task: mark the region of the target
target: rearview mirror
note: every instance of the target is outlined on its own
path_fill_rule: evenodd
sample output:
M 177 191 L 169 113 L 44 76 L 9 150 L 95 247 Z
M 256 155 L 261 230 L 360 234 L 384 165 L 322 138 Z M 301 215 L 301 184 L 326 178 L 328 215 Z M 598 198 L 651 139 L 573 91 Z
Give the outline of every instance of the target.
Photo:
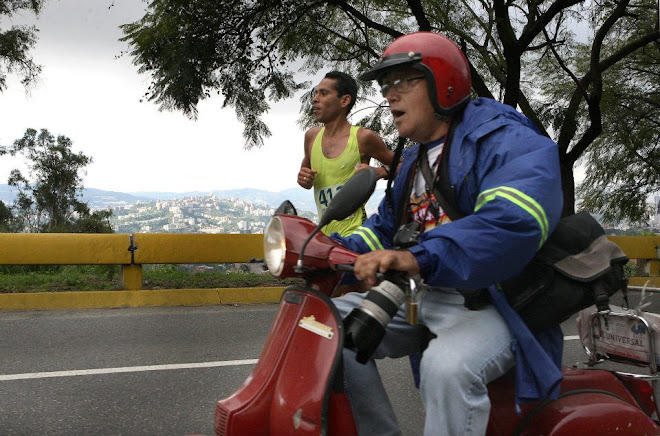
M 275 211 L 275 215 L 281 214 L 292 215 L 297 215 L 297 211 L 293 204 L 288 200 L 285 200 Z

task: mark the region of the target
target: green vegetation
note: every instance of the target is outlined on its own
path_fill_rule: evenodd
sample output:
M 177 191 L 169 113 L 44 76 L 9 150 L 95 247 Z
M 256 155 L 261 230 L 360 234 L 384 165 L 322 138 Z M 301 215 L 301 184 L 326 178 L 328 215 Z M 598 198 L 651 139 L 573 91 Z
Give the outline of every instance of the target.
M 13 293 L 47 291 L 101 290 L 117 290 L 122 288 L 118 278 L 118 267 L 113 266 L 5 266 L 0 269 L 0 292 L 7 293 Z
M 0 293 L 52 292 L 61 291 L 97 291 L 122 290 L 120 270 L 119 266 L 93 266 L 0 266 Z M 170 289 L 196 289 L 286 286 L 303 283 L 302 279 L 279 279 L 267 273 L 257 273 L 241 271 L 224 271 L 222 266 L 206 271 L 191 270 L 190 266 L 178 265 L 148 265 L 143 273 L 143 290 Z M 630 261 L 624 268 L 627 277 L 634 277 L 637 273 L 637 265 Z
M 190 271 L 183 266 L 167 265 L 148 267 L 143 274 L 144 289 L 171 289 L 194 288 L 215 288 L 238 287 L 284 286 L 300 282 L 296 279 L 289 279 L 281 280 L 267 273 L 256 273 L 240 271 Z
M 56 137 L 44 128 L 39 133 L 34 129 L 27 129 L 23 137 L 9 146 L 0 146 L 0 155 L 23 156 L 27 161 L 27 172 L 13 169 L 10 173 L 7 183 L 18 191 L 16 201 L 10 206 L 0 203 L 0 231 L 10 232 L 55 233 L 113 233 L 109 220 L 112 214 L 110 210 L 92 212 L 87 204 L 81 201 L 83 187 L 82 174 L 86 166 L 92 163 L 92 159 L 82 153 L 75 153 L 72 149 L 73 143 L 68 137 L 61 135 Z
M 119 266 L 2 266 L 0 270 L 0 293 L 54 292 L 61 291 L 101 291 L 122 290 Z M 242 271 L 223 271 L 216 268 L 212 271 L 191 271 L 189 267 L 181 265 L 155 265 L 146 267 L 143 276 L 143 290 L 170 289 L 196 289 L 286 286 L 303 283 L 302 279 L 279 279 L 267 273 L 262 274 Z M 630 261 L 625 267 L 626 276 L 633 277 L 637 275 L 637 265 Z
M 32 14 L 38 16 L 44 3 L 44 0 L 0 0 L 0 21 L 2 21 L 2 29 L 0 29 L 0 94 L 8 88 L 7 79 L 9 74 L 16 76 L 27 91 L 38 79 L 42 67 L 34 62 L 30 52 L 36 46 L 38 29 L 34 26 L 14 25 L 14 16 L 18 18 Z
M 638 267 L 636 263 L 632 261 L 629 261 L 628 263 L 624 265 L 624 272 L 626 277 L 636 277 L 637 273 Z
M 0 268 L 0 293 L 16 293 L 31 292 L 122 290 L 119 266 L 59 266 L 35 267 L 11 266 Z M 239 271 L 190 271 L 183 266 L 163 265 L 146 268 L 143 275 L 143 289 L 178 289 L 187 288 L 194 289 L 240 287 L 284 286 L 301 282 L 296 279 L 290 279 L 280 280 L 267 273 L 262 274 Z

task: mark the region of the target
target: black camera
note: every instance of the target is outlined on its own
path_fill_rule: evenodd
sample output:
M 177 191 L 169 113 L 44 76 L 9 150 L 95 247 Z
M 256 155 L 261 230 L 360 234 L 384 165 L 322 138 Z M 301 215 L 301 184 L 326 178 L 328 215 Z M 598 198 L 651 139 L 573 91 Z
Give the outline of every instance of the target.
M 357 361 L 363 364 L 367 362 L 383 338 L 387 326 L 405 300 L 404 281 L 405 273 L 388 273 L 385 279 L 369 291 L 359 306 L 351 311 L 343 320 L 345 332 L 345 347 L 355 351 Z
M 345 347 L 356 351 L 356 360 L 363 364 L 367 362 L 381 341 L 385 333 L 385 329 L 406 299 L 406 294 L 405 290 L 409 284 L 407 273 L 398 271 L 388 271 L 385 275 L 383 281 L 369 291 L 359 306 L 351 311 L 343 320 L 345 331 Z M 421 224 L 413 221 L 400 227 L 395 235 L 393 240 L 395 249 L 403 249 L 415 245 L 421 232 Z

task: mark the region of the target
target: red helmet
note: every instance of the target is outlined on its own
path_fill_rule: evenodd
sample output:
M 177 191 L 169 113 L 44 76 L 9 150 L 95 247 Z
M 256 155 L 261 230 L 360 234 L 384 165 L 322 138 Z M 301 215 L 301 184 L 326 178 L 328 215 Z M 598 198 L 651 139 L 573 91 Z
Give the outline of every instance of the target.
M 372 80 L 380 78 L 384 73 L 394 67 L 409 66 L 423 72 L 427 79 L 428 92 L 436 112 L 442 115 L 448 115 L 460 109 L 469 101 L 471 82 L 469 65 L 466 57 L 455 43 L 442 35 L 430 32 L 416 32 L 398 37 L 387 47 L 379 61 L 368 71 L 359 77 L 363 80 Z

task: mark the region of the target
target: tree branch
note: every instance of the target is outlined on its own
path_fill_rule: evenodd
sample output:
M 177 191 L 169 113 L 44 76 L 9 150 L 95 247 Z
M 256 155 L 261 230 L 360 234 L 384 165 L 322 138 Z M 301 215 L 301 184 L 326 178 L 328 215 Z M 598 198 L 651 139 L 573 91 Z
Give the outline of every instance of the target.
M 636 40 L 625 45 L 616 52 L 603 60 L 597 64 L 600 74 L 636 50 L 660 38 L 660 33 L 656 30 L 645 35 Z M 560 145 L 560 150 L 563 149 L 566 153 L 570 139 L 574 136 L 576 129 L 575 123 L 568 123 L 565 121 L 562 127 L 559 139 Z M 584 152 L 590 143 L 580 140 L 566 156 L 574 163 Z M 575 117 L 578 109 L 581 97 L 576 90 L 566 111 L 565 119 L 569 116 Z M 580 81 L 581 84 L 584 88 L 589 86 L 593 77 L 590 70 Z
M 432 29 L 431 25 L 428 19 L 425 14 L 423 7 L 418 0 L 408 0 L 406 1 L 418 24 L 420 31 L 431 31 Z
M 658 31 L 651 32 L 635 41 L 625 45 L 604 60 L 600 60 L 600 49 L 605 36 L 614 23 L 625 14 L 625 9 L 630 0 L 622 0 L 596 33 L 592 47 L 590 64 L 591 68 L 579 82 L 580 86 L 574 91 L 568 106 L 564 112 L 564 120 L 558 141 L 561 153 L 565 153 L 570 162 L 575 162 L 582 154 L 590 144 L 589 140 L 601 126 L 590 125 L 585 134 L 568 154 L 568 147 L 577 130 L 577 123 L 576 118 L 582 98 L 580 88 L 587 89 L 596 79 L 594 94 L 585 100 L 589 106 L 590 118 L 593 124 L 592 104 L 600 104 L 600 93 L 602 93 L 602 73 L 624 57 L 658 38 Z
M 654 159 L 651 159 L 640 154 L 639 150 L 634 150 L 634 153 L 638 158 L 640 160 L 651 169 L 657 173 L 660 174 L 660 165 L 657 164 L 658 161 Z
M 544 12 L 540 14 L 534 19 L 530 19 L 525 27 L 524 27 L 519 39 L 519 43 L 524 47 L 529 46 L 532 42 L 552 20 L 556 15 L 560 13 L 565 9 L 575 5 L 584 1 L 585 0 L 558 0 L 550 5 L 550 7 Z M 536 4 L 532 3 L 532 5 L 535 9 Z
M 515 108 L 518 104 L 520 89 L 520 78 L 522 47 L 516 36 L 511 24 L 507 6 L 503 0 L 494 0 L 493 4 L 496 20 L 496 27 L 501 40 L 506 66 L 506 76 L 504 85 L 505 91 L 503 102 Z
M 379 31 L 383 33 L 391 36 L 395 38 L 404 34 L 400 32 L 376 22 L 370 19 L 350 5 L 342 0 L 331 0 L 327 2 L 327 3 L 338 7 L 354 17 L 363 23 L 368 27 Z

